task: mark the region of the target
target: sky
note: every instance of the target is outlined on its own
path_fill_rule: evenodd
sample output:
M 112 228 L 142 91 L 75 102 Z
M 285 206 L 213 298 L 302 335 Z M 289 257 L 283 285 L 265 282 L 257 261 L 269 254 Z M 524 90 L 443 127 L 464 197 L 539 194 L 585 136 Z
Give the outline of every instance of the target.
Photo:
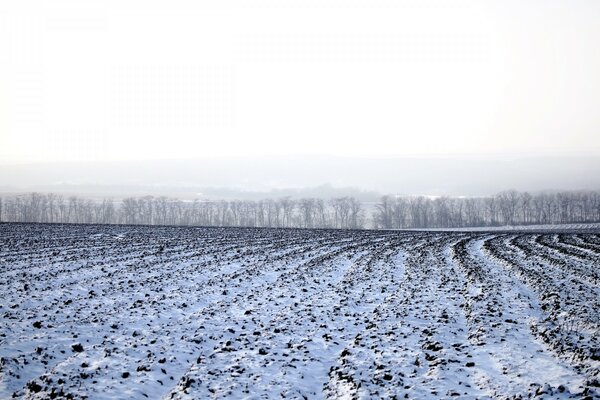
M 4 165 L 57 162 L 101 162 L 143 160 L 222 159 L 239 157 L 324 156 L 353 158 L 503 156 L 509 157 L 574 156 L 600 157 L 600 1 L 403 1 L 357 0 L 247 1 L 40 1 L 0 2 L 0 163 Z

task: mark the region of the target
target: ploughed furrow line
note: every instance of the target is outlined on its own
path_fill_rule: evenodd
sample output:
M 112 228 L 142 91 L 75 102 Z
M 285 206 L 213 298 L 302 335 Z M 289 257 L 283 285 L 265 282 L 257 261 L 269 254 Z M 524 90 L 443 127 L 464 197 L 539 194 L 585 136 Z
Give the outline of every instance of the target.
M 535 238 L 534 246 L 543 246 L 543 253 L 547 255 L 546 259 L 552 264 L 563 268 L 573 272 L 582 279 L 596 286 L 600 283 L 600 272 L 596 266 L 600 264 L 600 257 L 576 250 L 571 247 L 559 244 L 557 235 L 540 235 Z
M 462 283 L 454 267 L 449 261 L 446 249 L 463 235 L 432 234 L 426 233 L 403 247 L 403 261 L 404 277 L 368 318 L 369 323 L 340 354 L 336 364 L 330 371 L 326 393 L 333 398 L 348 395 L 358 398 L 441 398 L 453 396 L 480 396 L 483 392 L 472 382 L 469 372 L 468 357 L 472 347 L 468 342 L 465 317 L 461 309 L 462 299 L 459 289 Z
M 189 352 L 194 354 L 193 358 L 186 358 L 184 363 L 176 361 L 176 354 L 171 354 L 167 351 L 160 354 L 167 360 L 165 364 L 173 365 L 177 368 L 167 369 L 167 365 L 159 370 L 150 368 L 151 363 L 143 367 L 145 371 L 142 379 L 150 380 L 157 379 L 164 383 L 161 387 L 160 393 L 166 393 L 183 376 L 193 363 L 196 363 L 203 348 L 203 340 L 196 332 L 214 328 L 215 335 L 221 331 L 210 325 L 216 320 L 222 320 L 225 312 L 231 311 L 240 312 L 235 306 L 235 300 L 245 296 L 253 296 L 252 292 L 261 291 L 260 285 L 269 281 L 276 270 L 293 265 L 272 263 L 265 264 L 268 268 L 256 266 L 261 264 L 258 260 L 250 259 L 241 259 L 242 267 L 230 273 L 230 279 L 222 279 L 218 276 L 214 277 L 201 288 L 190 291 L 185 314 L 181 318 L 170 320 L 165 327 L 171 331 L 174 343 L 167 347 L 172 349 L 187 347 L 194 350 Z M 169 381 L 164 380 L 162 369 L 170 371 Z M 153 336 L 153 332 L 142 332 L 142 336 L 146 335 Z M 121 389 L 117 388 L 116 393 Z
M 564 286 L 563 289 L 569 292 L 574 292 L 574 296 L 583 297 L 591 305 L 597 303 L 599 290 L 598 286 L 594 284 L 594 277 L 586 275 L 585 270 L 594 266 L 582 265 L 576 262 L 568 263 L 554 251 L 537 242 L 538 235 L 520 235 L 512 238 L 509 243 L 516 250 L 519 255 L 519 261 L 532 266 L 550 280 L 556 286 Z M 584 313 L 592 323 L 597 321 L 600 314 L 599 309 L 592 309 Z
M 68 261 L 75 255 L 87 254 L 96 250 L 117 249 L 123 240 L 127 240 L 129 250 L 156 247 L 157 243 L 171 244 L 168 234 L 164 234 L 165 228 L 156 227 L 152 234 L 147 234 L 142 231 L 129 231 L 127 227 L 113 226 L 102 226 L 84 225 L 75 227 L 71 225 L 23 225 L 25 233 L 20 240 L 7 243 L 3 242 L 2 253 L 6 260 L 11 261 L 15 254 L 20 260 L 24 256 L 29 258 L 31 262 L 43 262 L 47 255 L 60 256 L 63 260 Z M 72 236 L 63 236 L 57 234 L 56 230 L 64 231 L 66 235 L 71 232 Z M 210 240 L 215 239 L 207 234 L 199 233 L 198 238 L 202 236 Z M 73 230 L 83 231 L 84 233 L 73 235 Z M 37 250 L 32 253 L 31 248 Z
M 600 255 L 586 249 L 580 247 L 573 243 L 570 236 L 562 234 L 553 234 L 551 235 L 541 235 L 538 242 L 557 251 L 560 255 L 568 255 L 582 262 L 596 262 L 600 261 Z
M 584 261 L 600 261 L 600 251 L 596 251 L 585 246 L 582 241 L 581 237 L 574 235 L 558 234 L 553 236 L 553 240 L 555 245 L 565 249 L 572 254 L 577 257 Z
M 510 237 L 505 240 L 494 240 L 486 249 L 493 256 L 503 261 L 503 265 L 508 266 L 514 271 L 519 273 L 523 279 L 527 279 L 527 284 L 534 288 L 540 298 L 543 311 L 557 310 L 554 314 L 565 313 L 576 319 L 581 323 L 596 327 L 600 319 L 599 307 L 600 295 L 598 288 L 578 278 L 577 274 L 572 271 L 568 267 L 558 267 L 550 262 L 546 258 L 537 256 L 530 247 L 534 238 L 524 238 L 517 236 Z
M 595 246 L 591 245 L 583 239 L 586 236 L 591 236 L 589 235 L 581 235 L 583 234 L 575 235 L 569 235 L 563 234 L 559 236 L 559 243 L 569 246 L 591 255 L 600 256 L 600 246 Z
M 247 393 L 245 387 L 249 380 L 253 382 L 252 393 L 257 396 L 268 396 L 273 386 L 277 386 L 279 395 L 296 397 L 303 396 L 313 397 L 320 394 L 327 377 L 328 368 L 351 332 L 361 329 L 354 320 L 359 315 L 342 312 L 349 281 L 353 285 L 356 278 L 370 261 L 365 255 L 373 244 L 369 241 L 357 241 L 329 252 L 324 251 L 321 255 L 284 272 L 273 283 L 258 291 L 254 291 L 240 300 L 236 298 L 234 304 L 243 305 L 247 308 L 242 314 L 243 308 L 233 313 L 223 310 L 217 314 L 227 316 L 208 322 L 218 324 L 198 332 L 197 337 L 207 344 L 199 356 L 198 361 L 182 379 L 179 386 L 172 391 L 175 398 L 202 396 L 230 397 L 237 392 Z M 354 325 L 342 324 L 343 328 L 334 328 L 340 325 L 340 317 L 352 321 Z M 261 370 L 268 371 L 257 376 L 254 365 L 258 359 Z M 380 253 L 392 251 L 384 244 L 377 246 Z M 220 335 L 207 336 L 207 332 L 220 332 Z M 229 309 L 230 304 L 218 305 Z M 230 374 L 238 378 L 232 380 Z
M 50 274 L 25 274 L 18 280 L 14 280 L 10 288 L 23 292 L 30 299 L 27 303 L 15 308 L 13 317 L 28 315 L 34 315 L 41 309 L 45 311 L 53 311 L 58 307 L 63 308 L 64 313 L 73 325 L 90 318 L 95 323 L 103 323 L 124 309 L 139 306 L 136 303 L 132 304 L 124 294 L 138 291 L 140 286 L 152 289 L 153 295 L 143 300 L 154 305 L 162 303 L 169 298 L 173 297 L 165 283 L 165 271 L 172 275 L 187 275 L 200 274 L 204 277 L 216 276 L 223 280 L 227 278 L 227 268 L 236 269 L 241 264 L 237 261 L 244 253 L 251 252 L 248 247 L 225 248 L 225 255 L 213 253 L 212 250 L 198 252 L 181 250 L 167 255 L 129 256 L 127 262 L 112 262 L 108 260 L 99 264 L 86 261 L 78 268 L 78 274 L 74 275 L 61 269 L 54 269 Z M 104 303 L 104 312 L 98 316 L 97 305 Z M 301 252 L 300 248 L 296 247 L 291 252 Z M 51 314 L 47 322 L 55 322 Z
M 522 251 L 522 247 L 514 244 L 521 241 L 520 237 L 496 237 L 485 244 L 484 248 L 491 258 L 529 287 L 537 297 L 540 310 L 539 316 L 532 320 L 531 327 L 533 334 L 540 338 L 557 357 L 568 362 L 582 377 L 582 384 L 587 391 L 598 387 L 600 375 L 600 322 L 598 318 L 598 293 L 565 275 L 562 270 L 549 267 Z
M 121 231 L 121 233 L 110 235 L 92 235 L 89 239 L 82 238 L 70 248 L 66 250 L 58 247 L 52 250 L 38 250 L 32 254 L 28 252 L 23 255 L 19 256 L 20 261 L 19 266 L 10 263 L 10 258 L 5 257 L 4 253 L 0 253 L 4 260 L 8 261 L 7 266 L 11 266 L 10 270 L 1 272 L 17 273 L 26 268 L 31 274 L 36 266 L 41 271 L 47 270 L 49 262 L 54 264 L 61 265 L 65 268 L 72 264 L 79 265 L 79 260 L 93 261 L 93 260 L 114 262 L 123 261 L 140 256 L 150 256 L 159 252 L 166 255 L 170 252 L 179 252 L 183 249 L 180 243 L 174 243 L 169 240 L 158 237 L 144 237 L 144 241 L 140 241 L 139 236 L 128 236 Z M 119 252 L 119 248 L 126 248 L 127 252 Z M 106 245 L 95 245 L 102 242 L 107 243 Z
M 194 354 L 194 361 L 199 348 L 199 340 L 192 334 L 200 328 L 204 318 L 214 316 L 216 312 L 210 308 L 215 303 L 222 305 L 220 312 L 224 307 L 230 309 L 238 298 L 237 287 L 241 290 L 240 295 L 254 291 L 260 291 L 259 286 L 270 280 L 271 269 L 279 265 L 273 260 L 264 264 L 254 257 L 237 257 L 235 264 L 227 260 L 211 279 L 213 284 L 209 282 L 204 286 L 210 291 L 204 291 L 197 279 L 204 279 L 205 273 L 199 274 L 181 273 L 172 270 L 166 270 L 169 276 L 167 282 L 175 284 L 171 286 L 144 289 L 150 292 L 163 291 L 167 293 L 167 298 L 163 295 L 161 299 L 137 298 L 133 305 L 135 315 L 147 316 L 146 326 L 141 326 L 123 341 L 117 332 L 116 337 L 122 342 L 120 347 L 135 348 L 140 341 L 144 342 L 144 338 L 155 337 L 162 331 L 158 344 L 146 341 L 144 344 L 152 354 L 157 353 L 168 360 L 169 351 L 161 351 L 161 349 L 187 349 L 183 354 L 186 358 L 184 363 L 176 363 L 177 368 L 167 369 L 165 365 L 159 369 L 152 370 L 146 363 L 136 366 L 137 374 L 126 381 L 112 384 L 105 389 L 105 393 L 111 393 L 115 396 L 134 382 L 142 385 L 149 381 L 161 381 L 161 388 L 164 392 L 186 369 L 186 365 L 192 362 L 190 355 Z M 128 352 L 120 356 L 129 360 L 124 364 L 134 364 L 140 355 L 135 352 Z M 110 337 L 101 343 L 99 347 L 110 348 L 114 343 L 114 338 Z M 305 250 L 294 248 L 294 253 L 302 255 Z M 291 268 L 295 266 L 287 260 L 283 267 Z M 169 380 L 165 379 L 163 370 L 170 371 Z M 93 378 L 102 379 L 102 374 L 98 373 Z M 69 360 L 70 364 L 76 365 L 77 361 Z M 175 294 L 174 300 L 168 293 Z M 304 246 L 308 249 L 315 250 L 310 246 Z M 287 257 L 287 250 L 282 254 Z M 155 389 L 155 394 L 162 391 Z M 157 309 L 164 311 L 156 313 Z
M 39 380 L 46 382 L 59 382 L 63 370 L 70 370 L 83 363 L 88 364 L 108 365 L 112 356 L 120 351 L 121 364 L 135 366 L 139 376 L 118 383 L 114 383 L 103 389 L 106 395 L 117 396 L 134 382 L 144 385 L 149 379 L 166 385 L 185 370 L 173 369 L 168 377 L 164 376 L 166 368 L 155 369 L 154 373 L 144 364 L 136 365 L 141 360 L 154 361 L 165 358 L 174 350 L 186 357 L 196 353 L 197 343 L 188 337 L 197 327 L 198 319 L 193 316 L 194 311 L 203 307 L 208 299 L 214 302 L 228 297 L 221 295 L 225 288 L 231 288 L 231 283 L 226 280 L 227 271 L 234 275 L 236 269 L 251 269 L 252 258 L 241 259 L 237 257 L 226 256 L 209 275 L 204 271 L 193 273 L 159 265 L 151 271 L 139 270 L 120 275 L 130 278 L 124 288 L 120 286 L 120 278 L 112 277 L 119 280 L 110 297 L 106 295 L 109 291 L 97 290 L 105 294 L 101 297 L 96 297 L 104 306 L 104 312 L 100 314 L 94 301 L 87 300 L 88 311 L 92 319 L 86 315 L 87 319 L 58 324 L 61 329 L 56 330 L 45 341 L 64 339 L 69 344 L 75 339 L 89 343 L 90 347 L 83 353 L 74 354 L 67 358 L 59 357 L 44 364 L 51 367 Z M 93 336 L 82 335 L 80 324 L 86 322 L 90 328 L 103 325 L 111 333 L 100 340 Z M 213 286 L 207 284 L 210 294 L 200 288 L 208 278 L 224 283 L 217 295 Z M 105 374 L 113 372 L 98 369 L 89 375 L 91 379 L 103 379 Z M 163 272 L 149 286 L 146 276 L 158 270 Z M 148 353 L 142 354 L 135 350 L 143 345 Z M 52 322 L 43 328 L 47 332 L 55 327 Z M 129 321 L 120 316 L 126 309 Z M 62 384 L 60 388 L 72 390 L 67 384 Z M 21 354 L 16 358 L 31 356 L 33 348 L 28 355 Z M 294 248 L 294 253 L 303 254 L 302 250 Z M 174 262 L 177 267 L 186 264 Z M 153 354 L 160 354 L 162 358 L 154 357 Z M 63 344 L 63 348 L 68 349 L 68 344 Z M 277 265 L 271 262 L 266 265 Z
M 465 275 L 467 285 L 464 290 L 466 299 L 465 308 L 469 329 L 469 341 L 477 346 L 473 358 L 477 385 L 490 396 L 507 398 L 520 395 L 533 396 L 542 391 L 548 394 L 555 393 L 579 393 L 584 389 L 581 384 L 571 385 L 578 377 L 577 373 L 567 362 L 559 362 L 535 337 L 531 332 L 531 318 L 541 315 L 536 296 L 529 288 L 518 281 L 500 265 L 493 262 L 484 250 L 484 246 L 492 240 L 494 236 L 479 236 L 460 241 L 453 249 L 455 260 Z M 555 377 L 549 386 L 543 388 L 548 376 Z
M 540 244 L 538 234 L 527 239 L 519 238 L 514 242 L 520 249 L 525 249 L 526 258 L 522 262 L 539 260 L 538 269 L 544 269 L 546 274 L 559 289 L 565 293 L 564 303 L 569 307 L 581 308 L 581 300 L 590 305 L 589 309 L 577 310 L 578 317 L 585 323 L 596 324 L 600 321 L 600 287 L 595 283 L 597 273 L 590 273 L 598 268 L 592 263 L 582 263 L 571 258 L 567 262 L 557 251 Z
M 597 234 L 592 234 L 582 235 L 580 236 L 583 241 L 588 245 L 595 248 L 600 250 L 600 234 L 596 233 Z

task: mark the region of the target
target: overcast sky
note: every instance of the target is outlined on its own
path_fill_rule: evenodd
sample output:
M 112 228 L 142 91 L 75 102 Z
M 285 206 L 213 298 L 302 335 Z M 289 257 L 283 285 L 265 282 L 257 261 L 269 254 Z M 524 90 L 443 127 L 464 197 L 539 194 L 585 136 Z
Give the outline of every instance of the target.
M 579 154 L 600 156 L 600 1 L 376 1 L 331 0 L 269 1 L 25 1 L 0 2 L 0 162 L 143 160 L 274 155 L 320 155 L 369 157 L 431 155 L 456 156 L 486 154 L 521 156 Z

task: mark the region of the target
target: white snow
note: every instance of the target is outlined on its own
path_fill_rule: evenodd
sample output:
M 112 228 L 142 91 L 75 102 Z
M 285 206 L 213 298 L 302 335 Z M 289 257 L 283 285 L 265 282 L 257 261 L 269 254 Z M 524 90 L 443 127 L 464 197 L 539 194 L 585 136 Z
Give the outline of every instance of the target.
M 0 397 L 47 398 L 56 395 L 101 399 L 120 398 L 389 398 L 481 398 L 512 397 L 575 398 L 598 396 L 600 296 L 600 234 L 592 231 L 520 232 L 439 232 L 353 231 L 0 224 Z

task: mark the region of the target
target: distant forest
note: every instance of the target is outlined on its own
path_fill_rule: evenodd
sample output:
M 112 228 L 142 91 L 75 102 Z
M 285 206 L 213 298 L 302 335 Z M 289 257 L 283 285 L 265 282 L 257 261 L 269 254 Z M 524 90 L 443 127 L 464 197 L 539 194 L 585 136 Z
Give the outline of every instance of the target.
M 130 224 L 251 227 L 361 229 L 365 228 L 404 229 L 453 228 L 517 225 L 583 223 L 600 222 L 600 191 L 572 191 L 532 194 L 510 190 L 487 197 L 436 197 L 414 196 L 408 197 L 385 195 L 375 204 L 365 204 L 352 197 L 343 197 L 328 199 L 311 198 L 293 199 L 289 197 L 256 201 L 252 200 L 208 201 L 203 200 L 183 201 L 175 198 L 147 196 L 141 197 L 130 197 L 119 200 L 106 199 L 99 201 L 73 196 L 67 197 L 55 194 L 30 193 L 0 197 L 0 222 L 82 223 L 95 224 Z

